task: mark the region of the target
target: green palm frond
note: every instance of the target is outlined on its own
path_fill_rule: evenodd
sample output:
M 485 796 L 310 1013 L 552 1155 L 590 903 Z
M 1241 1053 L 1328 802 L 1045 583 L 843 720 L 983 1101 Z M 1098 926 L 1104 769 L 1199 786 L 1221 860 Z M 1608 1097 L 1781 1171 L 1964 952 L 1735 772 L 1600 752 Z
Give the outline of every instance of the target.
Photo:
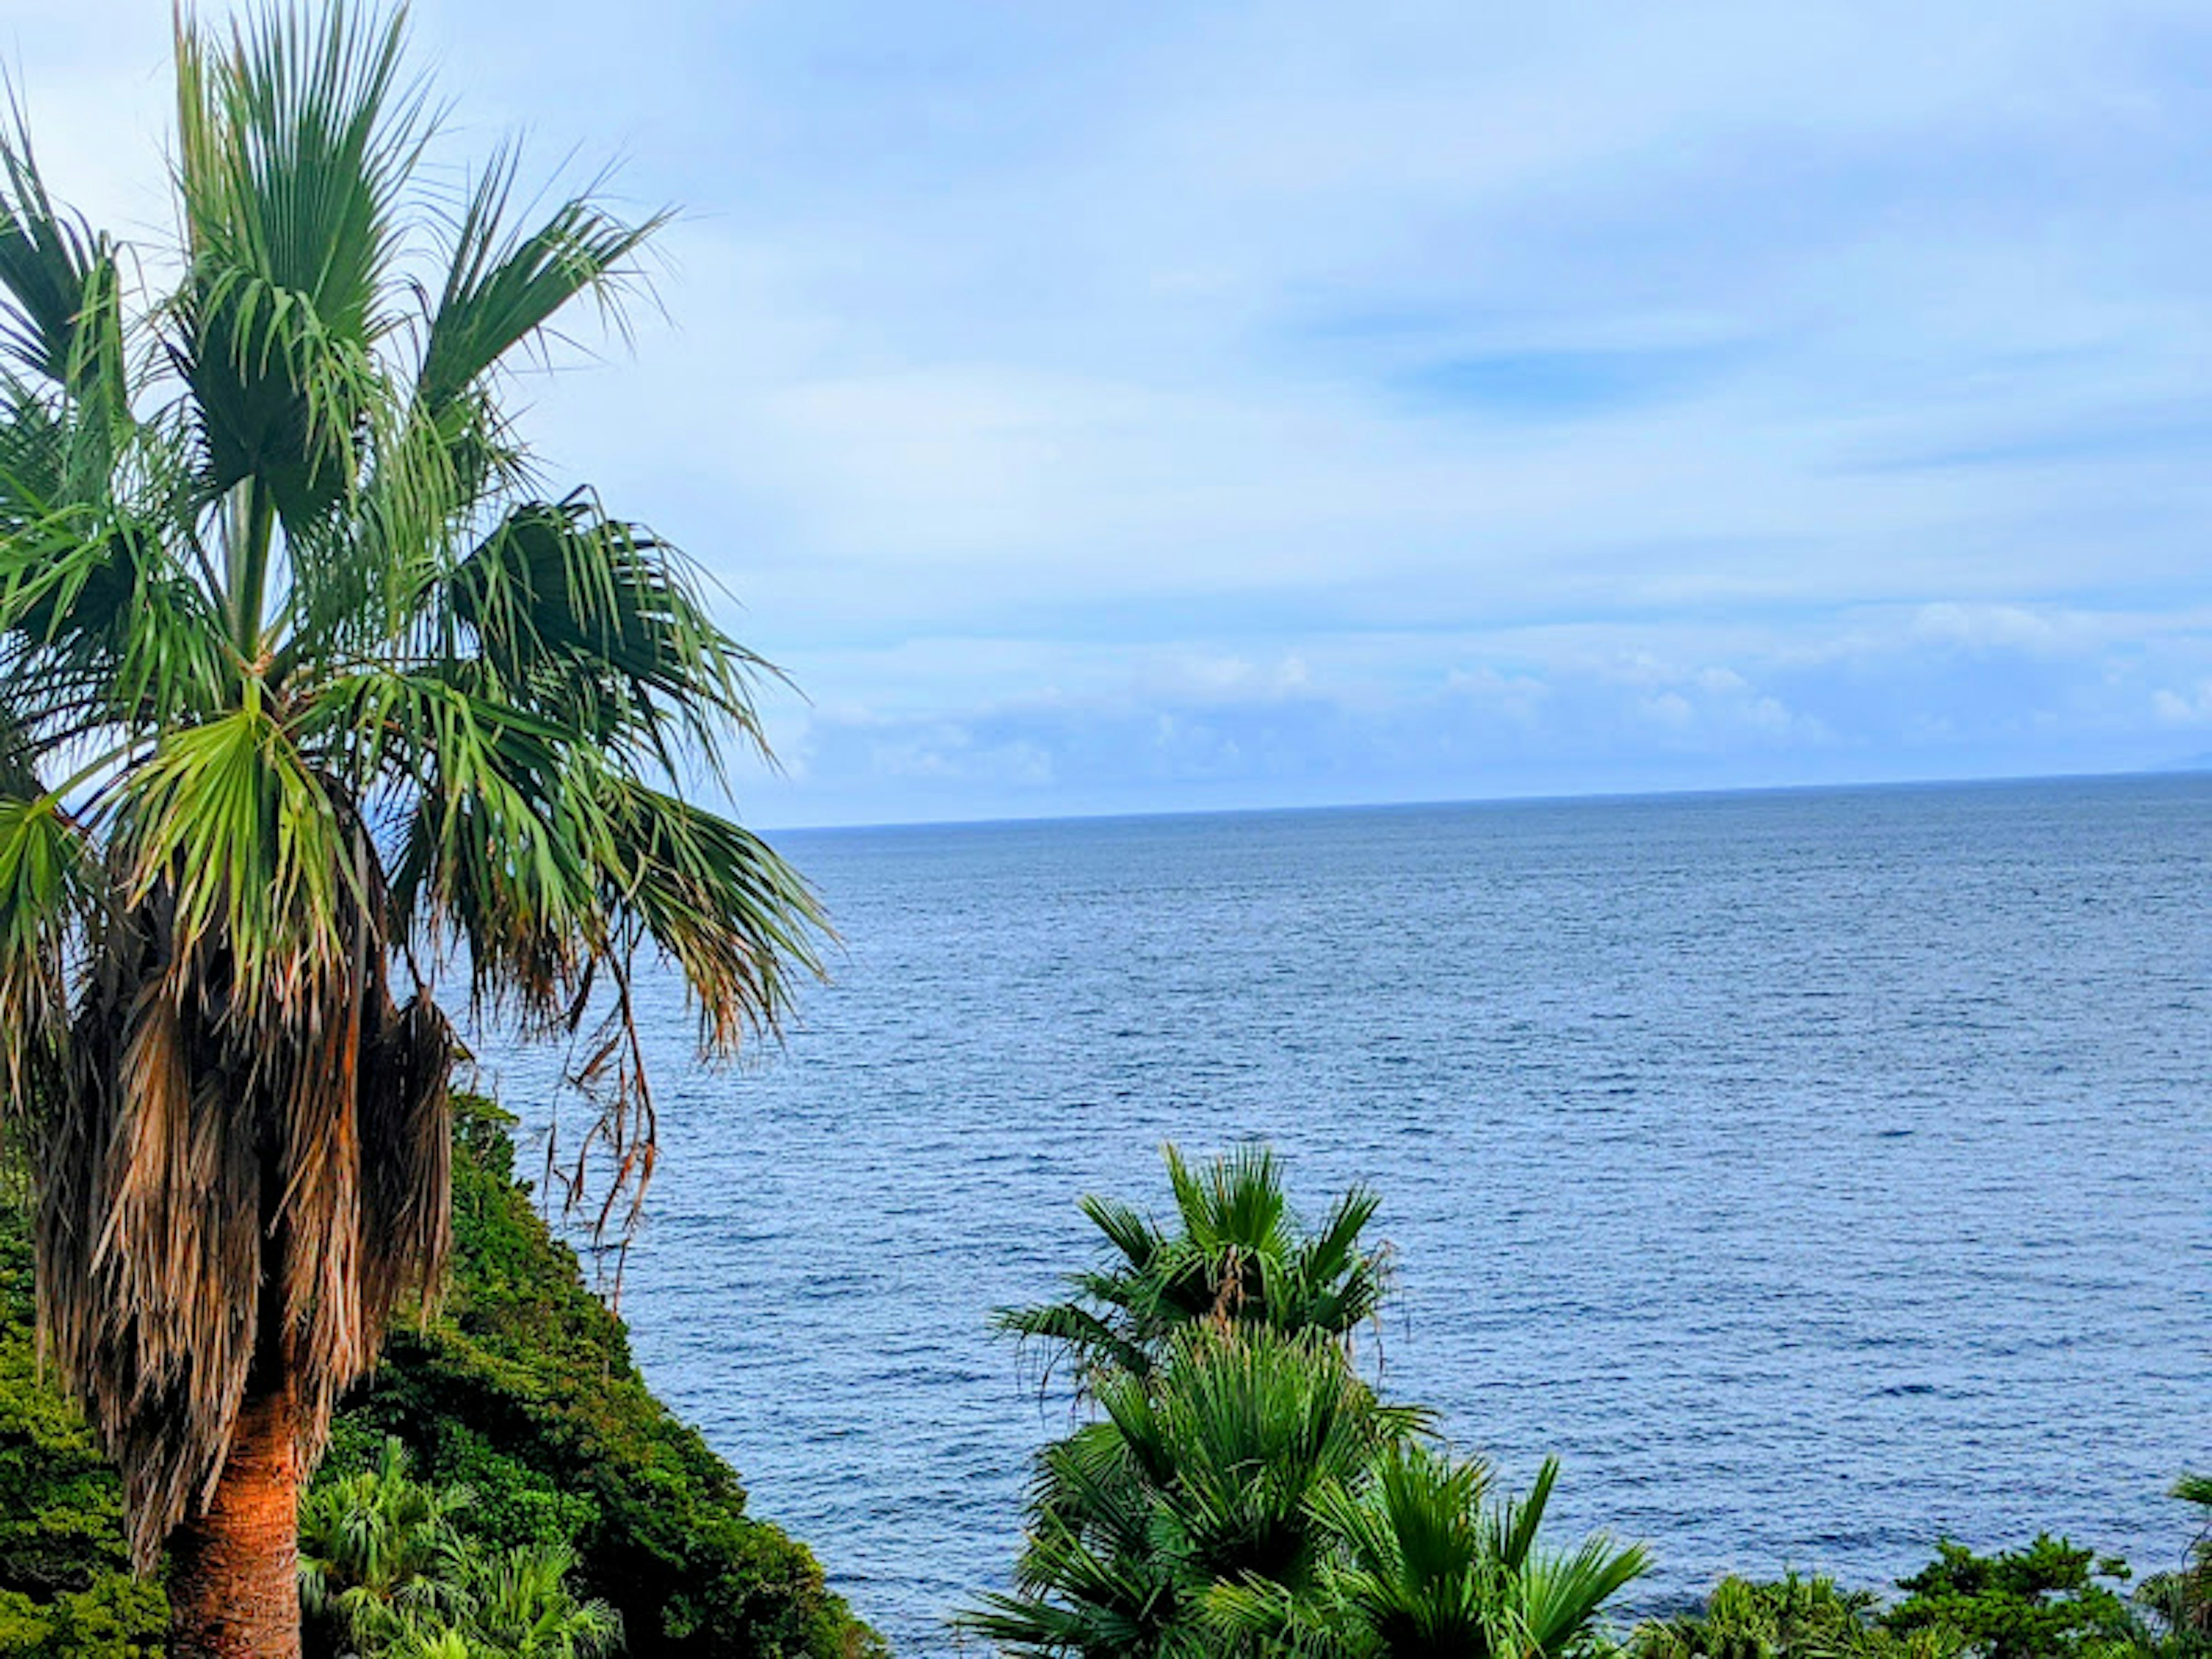
M 1315 1514 L 1342 1546 L 1343 1556 L 1326 1565 L 1299 1615 L 1310 1627 L 1331 1629 L 1352 1651 L 1380 1659 L 1450 1653 L 1478 1659 L 1561 1659 L 1589 1650 L 1605 1605 L 1649 1565 L 1641 1548 L 1617 1549 L 1600 1536 L 1559 1554 L 1537 1548 L 1534 1534 L 1557 1471 L 1548 1462 L 1529 1496 L 1486 1509 L 1491 1472 L 1480 1462 L 1458 1462 L 1423 1443 L 1400 1442 L 1386 1447 L 1364 1484 L 1334 1484 L 1316 1495 Z
M 8 128 L 0 137 L 0 288 L 5 288 L 6 301 L 0 304 L 0 347 L 21 367 L 67 389 L 83 389 L 94 341 L 112 326 L 114 254 L 110 241 L 55 206 L 40 171 L 20 106 L 10 103 Z
M 1062 1303 L 999 1310 L 994 1320 L 1000 1329 L 1048 1346 L 1046 1376 L 1066 1362 L 1085 1385 L 1104 1374 L 1142 1375 L 1154 1369 L 1165 1346 L 1194 1323 L 1223 1322 L 1344 1340 L 1374 1317 L 1389 1281 L 1388 1250 L 1359 1243 L 1378 1206 L 1374 1194 L 1358 1187 L 1341 1195 L 1318 1233 L 1305 1233 L 1288 1200 L 1279 1161 L 1264 1147 L 1248 1146 L 1194 1167 L 1170 1145 L 1164 1150 L 1177 1225 L 1167 1232 L 1127 1205 L 1092 1196 L 1083 1200 L 1084 1212 L 1103 1236 L 1111 1251 L 1096 1269 L 1070 1276 L 1071 1298 Z
M 586 196 L 564 200 L 535 230 L 520 234 L 509 225 L 520 158 L 511 147 L 496 154 L 477 179 L 455 230 L 446 283 L 431 313 L 418 380 L 418 396 L 433 416 L 441 415 L 519 346 L 529 342 L 573 301 L 587 295 L 599 296 L 618 322 L 614 303 L 640 250 L 669 219 L 665 212 L 633 225 L 614 219 Z

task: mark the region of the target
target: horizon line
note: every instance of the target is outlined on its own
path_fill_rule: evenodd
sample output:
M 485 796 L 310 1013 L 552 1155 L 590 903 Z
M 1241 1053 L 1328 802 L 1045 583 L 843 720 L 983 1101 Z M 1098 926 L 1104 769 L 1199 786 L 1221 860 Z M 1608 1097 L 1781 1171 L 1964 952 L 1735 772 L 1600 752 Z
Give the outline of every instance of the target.
M 2159 765 L 2067 772 L 1874 777 L 1851 780 L 1632 789 L 1543 791 L 1455 797 L 1417 797 L 1311 803 L 1006 815 L 764 826 L 762 832 L 772 835 L 836 835 L 881 830 L 1000 828 L 1212 817 L 1274 816 L 1575 803 L 1598 804 L 1725 797 L 2100 781 L 2136 778 L 2176 777 L 2212 773 L 2212 755 Z

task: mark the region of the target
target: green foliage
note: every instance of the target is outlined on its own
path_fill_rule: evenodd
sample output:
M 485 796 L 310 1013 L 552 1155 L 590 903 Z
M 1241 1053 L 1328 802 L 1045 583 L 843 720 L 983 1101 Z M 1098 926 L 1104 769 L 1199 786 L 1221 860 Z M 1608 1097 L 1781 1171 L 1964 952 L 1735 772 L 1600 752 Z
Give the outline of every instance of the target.
M 1936 1559 L 1917 1573 L 1899 1582 L 1907 1598 L 1882 1615 L 1884 1627 L 1900 1635 L 1933 1628 L 1952 1631 L 1984 1659 L 2063 1659 L 2065 1655 L 2130 1650 L 2144 1639 L 2142 1627 L 2125 1598 L 2100 1578 L 2123 1583 L 2128 1575 L 2124 1565 L 2041 1534 L 2027 1548 L 1983 1557 L 1950 1539 L 1938 1540 Z
M 159 1588 L 117 1571 L 99 1573 L 89 1589 L 64 1592 L 52 1600 L 40 1601 L 12 1590 L 0 1590 L 0 1654 L 13 1659 L 159 1659 L 168 1625 L 168 1605 Z
M 335 1559 L 316 1547 L 319 1507 L 344 1506 L 328 1494 L 377 1475 L 389 1435 L 403 1443 L 422 1487 L 469 1489 L 461 1518 L 489 1562 L 571 1553 L 577 1601 L 604 1600 L 620 1615 L 635 1652 L 669 1659 L 850 1659 L 881 1652 L 880 1642 L 827 1589 L 811 1553 L 773 1526 L 749 1518 L 736 1474 L 652 1396 L 631 1363 L 623 1325 L 586 1287 L 574 1253 L 556 1240 L 513 1177 L 505 1116 L 481 1100 L 463 1098 L 455 1140 L 455 1255 L 451 1290 L 434 1319 L 403 1318 L 387 1344 L 383 1366 L 336 1419 L 331 1449 L 302 1514 L 312 1559 Z M 167 1614 L 160 1587 L 129 1577 L 119 1484 L 74 1408 L 34 1371 L 29 1248 L 21 1204 L 0 1193 L 0 1659 L 151 1659 L 161 1652 Z M 487 1659 L 482 1644 L 453 1659 Z M 442 1636 L 416 1632 L 433 1650 Z
M 635 1650 L 673 1659 L 839 1659 L 877 1650 L 876 1639 L 827 1589 L 811 1553 L 774 1527 L 750 1519 L 735 1473 L 653 1397 L 632 1363 L 623 1324 L 586 1289 L 573 1251 L 554 1237 L 514 1176 L 505 1115 L 478 1098 L 457 1103 L 453 1287 L 433 1319 L 402 1318 L 387 1345 L 385 1366 L 345 1408 L 329 1468 L 358 1471 L 387 1434 L 404 1442 L 425 1482 L 469 1488 L 468 1530 L 494 1547 L 573 1547 L 579 1586 L 618 1609 Z
M 1374 1314 L 1384 1282 L 1382 1255 L 1358 1243 L 1376 1200 L 1355 1189 L 1311 1235 L 1291 1214 L 1273 1156 L 1251 1150 L 1194 1171 L 1167 1151 L 1181 1230 L 1166 1235 L 1126 1206 L 1092 1197 L 1084 1206 L 1117 1253 L 1102 1269 L 1077 1278 L 1072 1301 L 1000 1316 L 1001 1328 L 1054 1346 L 1049 1361 L 1075 1365 L 1097 1416 L 1038 1455 L 1013 1594 L 986 1595 L 958 1624 L 1012 1655 L 1115 1659 L 1197 1659 L 1198 1656 L 1563 1659 L 1594 1650 L 1600 1610 L 1644 1567 L 1644 1552 L 1593 1539 L 1565 1553 L 1539 1549 L 1536 1538 L 1557 1469 L 1547 1463 L 1527 1499 L 1490 1504 L 1487 1468 L 1452 1460 L 1427 1443 L 1431 1413 L 1383 1401 L 1353 1365 L 1352 1330 Z
M 1984 1557 L 1952 1540 L 1940 1540 L 1934 1561 L 1899 1584 L 1905 1596 L 1884 1610 L 1871 1593 L 1839 1591 L 1828 1579 L 1790 1577 L 1768 1584 L 1725 1579 L 1698 1613 L 1644 1626 L 1634 1635 L 1630 1659 L 2200 1659 L 2208 1645 L 2190 1623 L 2191 1604 L 2163 1578 L 2152 1581 L 2135 1603 L 2119 1591 L 2130 1575 L 2125 1565 L 2045 1534 L 2022 1548 Z
M 1793 1572 L 1779 1581 L 1759 1583 L 1731 1576 L 1717 1586 L 1700 1612 L 1639 1626 L 1630 1644 L 1629 1659 L 1954 1659 L 1966 1644 L 1963 1637 L 1945 1626 L 1930 1626 L 1900 1635 L 1876 1622 L 1878 1599 L 1872 1591 L 1839 1589 L 1827 1577 L 1802 1577 Z
M 0 1657 L 17 1659 L 145 1659 L 159 1653 L 169 1622 L 167 1604 L 159 1587 L 131 1577 L 124 1531 L 121 1487 L 79 1413 L 38 1370 L 33 1332 L 31 1247 L 19 1192 L 0 1192 Z

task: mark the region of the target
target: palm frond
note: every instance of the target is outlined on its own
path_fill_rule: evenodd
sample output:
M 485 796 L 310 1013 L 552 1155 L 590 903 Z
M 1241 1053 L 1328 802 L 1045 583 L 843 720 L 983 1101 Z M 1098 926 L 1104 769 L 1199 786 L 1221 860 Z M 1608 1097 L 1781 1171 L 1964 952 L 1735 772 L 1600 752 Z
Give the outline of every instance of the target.
M 38 166 L 20 106 L 11 99 L 6 129 L 0 131 L 0 285 L 7 294 L 0 307 L 0 348 L 27 369 L 64 387 L 82 392 L 95 363 L 94 342 L 115 325 L 114 254 L 109 240 L 54 205 Z
M 428 320 L 427 340 L 417 379 L 417 396 L 434 416 L 441 415 L 517 348 L 540 334 L 565 307 L 586 294 L 599 297 L 604 311 L 619 320 L 614 304 L 637 252 L 668 220 L 662 213 L 630 226 L 616 220 L 585 195 L 563 201 L 533 230 L 523 234 L 508 228 L 519 155 L 510 147 L 497 153 L 477 180 L 456 228 L 446 283 Z

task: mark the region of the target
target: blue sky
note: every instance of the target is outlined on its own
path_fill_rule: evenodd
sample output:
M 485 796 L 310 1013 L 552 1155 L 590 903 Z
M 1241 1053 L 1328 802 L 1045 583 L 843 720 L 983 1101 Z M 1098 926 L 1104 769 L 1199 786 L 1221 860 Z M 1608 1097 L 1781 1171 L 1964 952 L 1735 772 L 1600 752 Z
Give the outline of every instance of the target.
M 772 825 L 2115 769 L 2212 751 L 2212 15 L 2201 3 L 1458 3 L 1087 5 L 1051 0 L 586 4 L 423 0 L 416 40 L 457 106 L 447 153 L 456 164 L 517 125 L 547 171 L 620 157 L 619 198 L 684 207 L 635 346 L 523 386 L 550 457 L 688 547 L 729 589 L 732 623 L 807 694 L 770 700 L 786 774 L 741 781 L 740 806 Z M 158 0 L 0 1 L 0 27 L 57 186 L 125 231 L 161 222 L 167 8 Z

